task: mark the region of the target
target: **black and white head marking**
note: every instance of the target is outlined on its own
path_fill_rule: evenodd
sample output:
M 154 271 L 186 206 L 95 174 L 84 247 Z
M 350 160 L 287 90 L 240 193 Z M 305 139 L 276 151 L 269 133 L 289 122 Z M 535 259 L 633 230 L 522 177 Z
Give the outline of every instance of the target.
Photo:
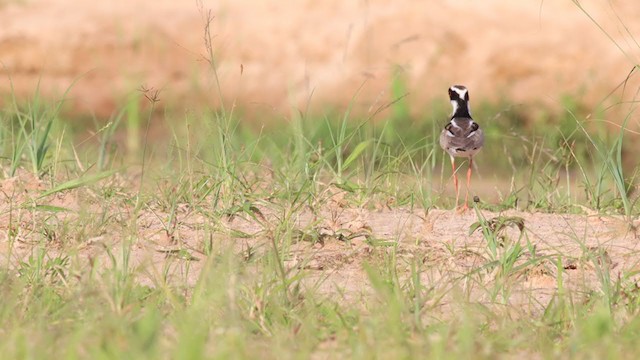
M 450 101 L 453 107 L 452 118 L 459 117 L 471 117 L 470 112 L 469 98 L 469 94 L 468 90 L 465 86 L 459 85 L 454 85 L 449 88 L 449 93 Z
M 451 96 L 455 93 L 457 96 L 456 98 L 460 100 L 469 101 L 469 97 L 468 90 L 467 88 L 461 85 L 452 85 L 450 89 L 450 96 L 451 100 L 454 100 L 454 96 Z

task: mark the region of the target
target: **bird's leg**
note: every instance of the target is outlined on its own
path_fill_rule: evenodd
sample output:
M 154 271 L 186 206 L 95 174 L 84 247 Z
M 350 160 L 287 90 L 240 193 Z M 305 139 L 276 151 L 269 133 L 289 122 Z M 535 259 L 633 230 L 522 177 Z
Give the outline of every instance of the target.
M 465 203 L 463 209 L 466 210 L 468 209 L 468 199 L 469 193 L 470 181 L 472 173 L 473 162 L 471 156 L 469 159 L 469 164 L 467 174 L 467 186 L 465 198 Z
M 458 180 L 457 173 L 455 165 L 455 158 L 452 156 L 451 155 L 451 160 L 453 177 L 454 185 L 456 193 L 456 203 L 455 208 L 459 207 L 458 206 L 459 200 L 459 193 Z

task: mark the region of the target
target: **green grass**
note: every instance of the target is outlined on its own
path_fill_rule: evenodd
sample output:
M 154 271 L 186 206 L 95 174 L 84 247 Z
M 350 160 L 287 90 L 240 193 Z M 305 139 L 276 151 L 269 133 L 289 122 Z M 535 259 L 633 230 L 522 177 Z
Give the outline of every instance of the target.
M 496 169 L 512 177 L 529 199 L 524 205 L 510 198 L 501 203 L 480 203 L 476 208 L 478 222 L 471 230 L 481 231 L 488 242 L 483 262 L 466 273 L 435 277 L 437 265 L 404 256 L 396 239 L 368 239 L 372 253 L 363 264 L 369 289 L 360 300 L 345 300 L 339 291 L 321 292 L 324 277 L 290 265 L 294 245 L 304 242 L 352 241 L 349 233 L 321 235 L 316 225 L 298 230 L 294 218 L 308 209 L 322 217 L 321 208 L 331 205 L 326 192 L 331 185 L 344 190 L 346 206 L 375 209 L 376 204 L 407 208 L 447 208 L 451 201 L 433 189 L 443 159 L 431 129 L 420 140 L 401 120 L 375 122 L 353 119 L 347 113 L 339 120 L 301 118 L 276 128 L 254 132 L 235 117 L 206 113 L 168 120 L 175 126 L 166 139 L 143 140 L 135 155 L 123 149 L 110 150 L 112 138 L 124 125 L 119 114 L 80 145 L 64 127 L 48 125 L 65 119 L 48 117 L 27 127 L 23 122 L 3 122 L 3 168 L 10 169 L 5 176 L 27 172 L 50 179 L 33 199 L 18 201 L 3 211 L 17 217 L 8 222 L 10 247 L 0 279 L 4 297 L 0 307 L 4 334 L 0 349 L 10 358 L 45 357 L 247 358 L 259 354 L 267 358 L 323 356 L 332 357 L 492 357 L 500 352 L 515 355 L 623 356 L 636 350 L 638 296 L 633 287 L 633 274 L 616 279 L 597 257 L 585 258 L 599 266 L 599 288 L 570 290 L 563 287 L 561 264 L 557 267 L 558 289 L 551 301 L 532 314 L 510 303 L 516 289 L 518 276 L 539 265 L 561 263 L 561 254 L 538 256 L 518 218 L 485 219 L 480 208 L 489 207 L 576 212 L 575 203 L 598 211 L 622 214 L 631 219 L 639 214 L 635 200 L 620 191 L 627 180 L 620 161 L 625 132 L 609 141 L 580 126 L 587 151 L 599 155 L 587 161 L 573 155 L 568 163 L 550 159 L 566 150 L 549 140 L 517 132 L 528 139 L 522 159 L 511 153 L 515 169 Z M 145 215 L 159 219 L 161 232 L 179 247 L 166 252 L 166 262 L 158 269 L 132 263 L 132 247 L 144 243 Z M 581 203 L 565 193 L 561 176 L 579 177 L 591 196 Z M 223 223 L 230 217 L 246 218 L 261 225 L 259 233 L 228 232 Z M 197 247 L 181 247 L 183 223 L 194 217 L 203 219 L 195 233 Z M 55 154 L 34 159 L 27 144 L 56 144 Z M 72 208 L 51 203 L 55 196 L 73 193 L 83 200 Z M 483 162 L 491 162 L 506 154 L 486 152 Z M 504 230 L 520 228 L 520 238 L 513 239 Z M 192 278 L 195 259 L 203 264 Z M 575 129 L 564 137 L 565 142 L 578 135 Z M 265 208 L 276 215 L 268 219 L 261 213 Z M 28 243 L 30 251 L 18 250 L 21 243 Z M 529 178 L 525 181 L 516 174 L 523 170 Z M 33 226 L 23 227 L 29 213 Z M 12 119 L 16 107 L 4 111 Z M 93 249 L 88 262 L 85 247 Z M 252 241 L 239 247 L 244 238 Z
M 500 189 L 487 191 L 473 207 L 475 221 L 468 230 L 486 244 L 478 250 L 452 240 L 437 251 L 416 239 L 408 244 L 398 237 L 379 238 L 364 226 L 355 230 L 334 224 L 344 209 L 422 211 L 451 208 L 448 164 L 436 141 L 448 109 L 435 105 L 420 119 L 410 118 L 402 70 L 398 69 L 390 88 L 395 100 L 368 117 L 358 117 L 349 110 L 320 116 L 301 113 L 292 118 L 256 129 L 228 107 L 217 110 L 157 111 L 158 94 L 149 89 L 130 97 L 106 123 L 96 121 L 92 129 L 75 126 L 64 114 L 61 101 L 48 102 L 37 93 L 30 100 L 13 98 L 0 112 L 0 166 L 3 186 L 0 219 L 4 245 L 0 275 L 0 350 L 5 358 L 274 358 L 494 358 L 500 355 L 529 357 L 626 358 L 640 350 L 638 343 L 640 300 L 634 267 L 614 272 L 605 252 L 587 244 L 585 234 L 573 233 L 572 244 L 583 252 L 579 259 L 570 259 L 560 250 L 542 253 L 531 240 L 529 225 L 522 217 L 487 212 L 509 210 L 622 216 L 628 231 L 634 232 L 640 209 L 634 189 L 638 168 L 626 168 L 622 156 L 638 150 L 626 131 L 627 119 L 619 119 L 615 134 L 600 124 L 584 121 L 600 109 L 586 109 L 570 96 L 562 97 L 564 112 L 528 119 L 526 107 L 512 108 L 508 102 L 474 104 L 474 117 L 486 120 L 487 145 L 477 160 Z M 347 270 L 322 259 L 324 247 L 334 247 L 344 265 L 354 258 L 363 275 L 347 283 L 357 290 L 334 287 L 332 275 Z M 556 285 L 552 295 L 542 304 L 533 292 L 523 292 L 520 282 L 536 270 L 554 278 Z M 577 288 L 567 286 L 568 259 L 594 270 L 596 281 Z M 463 270 L 446 268 L 452 261 L 465 256 L 475 257 L 474 267 Z M 208 57 L 217 85 L 220 89 L 207 25 Z M 169 129 L 154 139 L 148 137 L 153 126 Z M 250 230 L 228 226 L 233 222 L 254 224 Z M 305 226 L 296 221 L 302 215 L 312 218 Z M 149 258 L 139 257 L 139 249 L 147 247 Z

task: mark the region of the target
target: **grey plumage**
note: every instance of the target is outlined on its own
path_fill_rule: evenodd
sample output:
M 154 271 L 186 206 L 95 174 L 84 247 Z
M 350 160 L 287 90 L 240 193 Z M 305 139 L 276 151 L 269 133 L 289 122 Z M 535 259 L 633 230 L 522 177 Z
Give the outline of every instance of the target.
M 453 112 L 449 123 L 446 124 L 440 135 L 440 145 L 451 157 L 471 157 L 477 153 L 482 147 L 484 143 L 484 134 L 478 123 L 473 120 L 470 114 L 469 105 L 469 96 L 468 91 L 464 86 L 458 85 L 454 85 L 449 90 L 450 101 L 453 107 Z
M 476 154 L 482 147 L 484 143 L 484 135 L 478 124 L 470 118 L 459 118 L 453 117 L 440 134 L 440 145 L 448 154 L 454 157 L 470 157 Z

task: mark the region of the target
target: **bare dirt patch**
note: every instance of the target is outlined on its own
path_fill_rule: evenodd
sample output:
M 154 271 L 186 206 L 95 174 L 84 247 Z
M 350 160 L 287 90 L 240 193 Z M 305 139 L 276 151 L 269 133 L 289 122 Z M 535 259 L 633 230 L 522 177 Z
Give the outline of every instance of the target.
M 457 301 L 464 287 L 474 300 L 489 301 L 500 282 L 509 282 L 518 294 L 509 297 L 511 304 L 523 307 L 523 311 L 541 310 L 551 300 L 559 285 L 587 296 L 590 291 L 600 291 L 600 277 L 605 269 L 612 279 L 622 280 L 621 285 L 634 287 L 636 279 L 631 275 L 639 269 L 638 220 L 626 221 L 620 217 L 595 214 L 578 215 L 533 213 L 510 211 L 502 213 L 480 212 L 488 220 L 502 218 L 517 219 L 524 227 L 507 226 L 501 231 L 496 256 L 492 257 L 487 240 L 481 230 L 469 231 L 479 218 L 473 211 L 461 215 L 454 211 L 435 209 L 384 208 L 377 210 L 350 207 L 341 201 L 336 190 L 325 207 L 312 211 L 307 209 L 291 214 L 274 210 L 279 207 L 266 201 L 253 209 L 256 216 L 241 215 L 212 217 L 184 205 L 171 212 L 151 202 L 135 215 L 132 205 L 120 200 L 100 201 L 87 189 L 76 189 L 45 198 L 37 197 L 42 191 L 38 180 L 24 175 L 2 181 L 0 216 L 1 257 L 5 267 L 16 268 L 38 249 L 45 249 L 51 258 L 63 254 L 70 255 L 86 269 L 96 266 L 110 267 L 122 262 L 122 248 L 128 248 L 128 264 L 141 284 L 157 286 L 165 282 L 189 288 L 194 287 L 202 269 L 210 263 L 207 248 L 232 250 L 242 262 L 278 247 L 286 269 L 305 273 L 303 284 L 323 295 L 353 303 L 373 292 L 367 267 L 375 269 L 381 261 L 394 261 L 398 277 L 405 280 L 418 270 L 422 284 L 438 289 L 446 303 Z M 523 249 L 510 270 L 495 264 L 518 241 Z M 70 211 L 54 212 L 33 204 L 66 207 Z M 280 229 L 284 217 L 291 215 L 290 229 Z

